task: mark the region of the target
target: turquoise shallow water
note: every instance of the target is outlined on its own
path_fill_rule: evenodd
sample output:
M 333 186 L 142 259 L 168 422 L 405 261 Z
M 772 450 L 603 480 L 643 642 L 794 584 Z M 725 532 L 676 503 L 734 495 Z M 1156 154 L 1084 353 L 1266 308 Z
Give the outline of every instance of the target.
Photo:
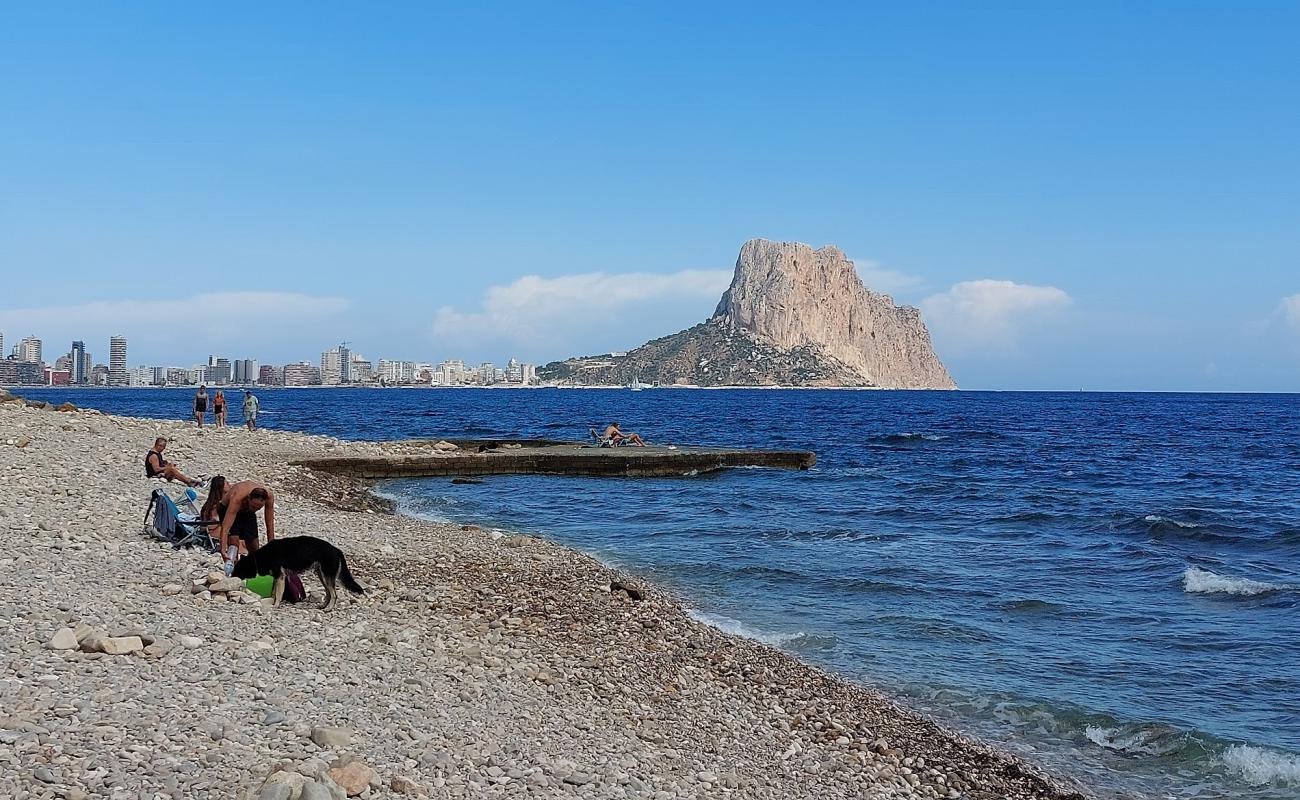
M 281 390 L 260 392 L 265 425 L 365 439 L 423 436 L 585 436 L 587 428 L 615 418 L 652 441 L 814 449 L 819 466 L 806 473 L 741 470 L 693 478 L 652 480 L 497 477 L 477 486 L 430 480 L 392 482 L 384 487 L 408 512 L 545 534 L 676 589 L 708 622 L 759 638 L 861 682 L 877 685 L 953 725 L 1080 776 L 1107 794 L 1193 798 L 1300 798 L 1300 397 L 1292 395 L 929 393 L 805 391 Z M 44 390 L 25 393 L 131 414 L 184 417 L 190 392 L 161 390 Z

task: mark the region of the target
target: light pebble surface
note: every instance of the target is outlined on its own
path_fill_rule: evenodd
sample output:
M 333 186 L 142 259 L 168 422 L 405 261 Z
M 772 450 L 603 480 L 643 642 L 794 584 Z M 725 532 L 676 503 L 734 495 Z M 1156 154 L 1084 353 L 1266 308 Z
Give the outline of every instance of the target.
M 1078 792 L 1015 759 L 953 734 L 867 689 L 849 684 L 762 644 L 725 634 L 690 619 L 677 599 L 647 584 L 640 602 L 609 586 L 624 577 L 567 548 L 532 537 L 498 535 L 391 514 L 362 485 L 288 465 L 292 458 L 329 453 L 430 452 L 415 445 L 347 442 L 293 432 L 198 429 L 187 423 L 0 404 L 0 755 L 0 798 L 283 798 L 395 797 L 768 798 L 1063 798 Z M 263 480 L 276 490 L 278 535 L 317 534 L 342 547 L 367 596 L 344 595 L 333 614 L 319 611 L 320 586 L 308 576 L 309 603 L 273 609 L 244 592 L 216 592 L 208 575 L 221 569 L 217 556 L 164 545 L 140 533 L 149 492 L 159 484 L 143 477 L 143 455 L 158 434 L 173 439 L 166 456 L 187 472 Z

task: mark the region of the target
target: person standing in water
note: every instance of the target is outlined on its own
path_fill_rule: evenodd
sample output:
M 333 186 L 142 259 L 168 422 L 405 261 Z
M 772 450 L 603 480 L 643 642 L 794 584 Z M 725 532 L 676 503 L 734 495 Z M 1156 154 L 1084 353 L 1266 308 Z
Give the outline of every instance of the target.
M 251 431 L 256 429 L 257 416 L 260 404 L 258 398 L 249 391 L 245 389 L 242 409 L 247 429 Z
M 218 389 L 213 400 L 213 407 L 215 424 L 218 429 L 224 429 L 225 425 L 227 409 L 226 402 L 223 390 Z
M 201 385 L 195 395 L 193 400 L 194 416 L 199 428 L 203 428 L 207 410 L 208 397 L 205 385 Z

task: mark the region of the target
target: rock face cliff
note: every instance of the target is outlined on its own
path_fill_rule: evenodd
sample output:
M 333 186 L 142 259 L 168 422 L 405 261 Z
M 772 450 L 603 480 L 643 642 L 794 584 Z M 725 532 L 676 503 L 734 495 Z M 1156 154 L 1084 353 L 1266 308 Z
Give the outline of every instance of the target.
M 861 281 L 852 262 L 833 245 L 816 250 L 801 243 L 779 243 L 756 239 L 743 244 L 732 281 L 710 320 L 685 331 L 653 341 L 624 354 L 575 359 L 549 364 L 538 371 L 543 379 L 583 385 L 628 383 L 635 380 L 665 384 L 831 386 L 955 389 L 954 382 L 933 351 L 928 332 L 916 308 L 896 306 L 889 296 L 870 291 Z

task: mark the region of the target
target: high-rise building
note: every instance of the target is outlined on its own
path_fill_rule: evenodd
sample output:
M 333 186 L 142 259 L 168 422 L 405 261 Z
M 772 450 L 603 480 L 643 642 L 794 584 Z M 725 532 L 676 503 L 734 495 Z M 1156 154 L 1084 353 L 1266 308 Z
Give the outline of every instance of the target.
M 283 369 L 283 386 L 299 386 L 320 385 L 322 381 L 321 371 L 313 365 L 307 362 L 301 362 L 294 364 L 288 364 Z
M 150 384 L 156 386 L 163 386 L 167 384 L 167 380 L 168 368 L 161 366 L 155 366 L 150 368 L 151 376 Z
M 247 359 L 237 359 L 232 362 L 233 372 L 233 382 L 238 385 L 251 384 L 257 381 L 259 375 L 258 368 L 258 364 L 255 360 Z
M 42 356 L 43 342 L 32 334 L 22 340 L 17 347 L 18 360 L 29 363 L 41 364 L 43 360 Z
M 408 384 L 416 381 L 416 365 L 412 362 L 380 359 L 378 369 L 378 374 L 381 380 L 388 384 Z
M 206 375 L 206 379 L 207 383 L 215 385 L 225 385 L 230 383 L 233 376 L 231 362 L 229 359 L 210 355 Z
M 71 348 L 70 383 L 75 384 L 83 384 L 89 381 L 89 370 L 84 341 L 74 341 Z
M 91 384 L 98 386 L 104 386 L 108 385 L 110 372 L 108 366 L 101 364 L 96 364 L 92 367 L 91 374 Z
M 352 373 L 352 354 L 346 343 L 342 343 L 336 347 L 322 353 L 320 371 L 321 382 L 326 385 L 334 385 L 350 383 L 354 380 Z
M 109 386 L 128 386 L 131 380 L 127 370 L 127 337 L 118 335 L 110 338 L 109 374 L 108 379 Z
M 279 385 L 283 382 L 282 371 L 273 366 L 269 365 L 264 365 L 259 368 L 257 379 L 257 383 L 263 385 Z
M 360 356 L 353 356 L 350 363 L 348 375 L 350 383 L 368 383 L 374 378 L 374 371 L 372 363 Z
M 3 332 L 0 332 L 0 360 L 3 360 L 4 356 L 4 339 Z

